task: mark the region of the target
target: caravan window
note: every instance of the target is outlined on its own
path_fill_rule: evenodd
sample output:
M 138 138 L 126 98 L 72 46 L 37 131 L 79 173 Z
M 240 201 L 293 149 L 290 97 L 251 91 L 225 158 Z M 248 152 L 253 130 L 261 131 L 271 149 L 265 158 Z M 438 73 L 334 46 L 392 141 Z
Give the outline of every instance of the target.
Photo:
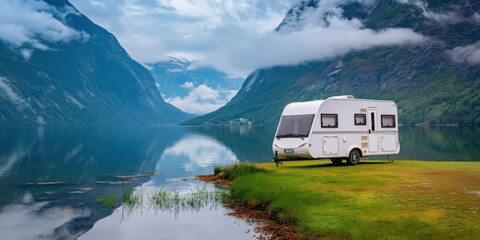
M 354 119 L 355 125 L 366 125 L 366 114 L 354 114 Z
M 394 128 L 396 127 L 395 120 L 395 115 L 381 115 L 381 124 L 382 128 Z
M 289 137 L 308 137 L 311 127 L 313 121 L 314 115 L 306 115 L 286 116 L 282 116 L 279 126 L 276 138 Z
M 338 115 L 336 114 L 321 114 L 321 127 L 324 128 L 338 128 Z

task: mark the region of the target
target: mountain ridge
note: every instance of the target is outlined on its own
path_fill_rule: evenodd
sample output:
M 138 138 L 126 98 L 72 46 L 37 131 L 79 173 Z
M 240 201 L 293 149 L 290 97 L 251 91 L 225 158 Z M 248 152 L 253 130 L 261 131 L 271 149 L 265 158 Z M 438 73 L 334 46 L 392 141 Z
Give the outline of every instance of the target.
M 61 29 L 70 28 L 82 34 L 82 39 L 52 40 L 37 38 L 33 40 L 46 47 L 42 49 L 28 43 L 18 46 L 4 40 L 0 42 L 0 94 L 0 125 L 20 126 L 25 125 L 97 125 L 110 124 L 139 125 L 176 124 L 193 116 L 177 109 L 163 100 L 155 86 L 154 79 L 145 67 L 133 60 L 121 46 L 113 34 L 95 24 L 77 10 L 66 0 L 44 0 L 47 5 L 35 10 L 45 15 L 51 15 L 52 21 L 60 22 L 65 25 Z M 43 2 L 35 2 L 38 6 Z M 35 36 L 42 36 L 40 32 Z M 27 1 L 25 4 L 34 4 Z
M 386 27 L 409 28 L 426 36 L 429 40 L 425 43 L 409 45 L 379 46 L 359 51 L 351 51 L 328 60 L 307 62 L 294 66 L 277 66 L 269 68 L 258 69 L 248 76 L 238 94 L 228 103 L 217 111 L 186 122 L 185 125 L 226 125 L 233 119 L 247 118 L 254 124 L 266 125 L 276 124 L 285 105 L 291 102 L 326 98 L 335 95 L 353 95 L 357 98 L 388 99 L 396 101 L 399 108 L 399 122 L 407 125 L 426 124 L 480 125 L 480 99 L 477 93 L 480 86 L 480 69 L 474 64 L 467 62 L 463 56 L 466 48 L 479 42 L 480 30 L 474 17 L 480 9 L 480 4 L 467 1 L 453 1 L 446 3 L 439 1 L 427 1 L 423 6 L 391 0 L 380 1 L 370 6 L 359 6 L 359 2 L 349 1 L 342 6 L 343 16 L 349 19 L 358 18 L 365 26 L 378 32 Z M 320 1 L 304 1 L 291 9 L 309 9 L 313 12 Z M 285 20 L 277 26 L 277 31 L 293 31 L 287 27 L 289 20 Z M 456 21 L 450 22 L 438 16 L 455 16 L 459 17 Z M 457 54 L 461 61 L 456 62 L 452 56 Z M 301 24 L 294 22 L 295 28 L 301 28 Z M 290 14 L 297 14 L 297 10 L 290 10 Z M 287 15 L 285 19 L 298 19 Z

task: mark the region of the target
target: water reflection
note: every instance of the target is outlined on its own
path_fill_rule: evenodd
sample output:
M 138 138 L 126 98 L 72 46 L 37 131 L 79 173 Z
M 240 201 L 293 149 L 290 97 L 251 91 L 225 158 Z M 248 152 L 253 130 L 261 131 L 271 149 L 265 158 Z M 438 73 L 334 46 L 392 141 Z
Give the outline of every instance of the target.
M 196 213 L 182 212 L 175 219 L 175 213 L 164 211 L 144 211 L 121 222 L 121 214 L 103 206 L 97 201 L 104 192 L 121 195 L 123 183 L 147 193 L 163 186 L 166 190 L 187 193 L 202 184 L 192 179 L 195 175 L 212 173 L 212 165 L 230 163 L 238 161 L 269 162 L 272 156 L 271 147 L 275 127 L 244 127 L 191 128 L 131 127 L 87 128 L 0 128 L 0 231 L 13 239 L 30 239 L 73 238 L 95 226 L 85 237 L 103 239 L 119 235 L 139 239 L 152 237 L 193 238 L 213 236 L 215 229 L 222 228 L 239 234 L 241 239 L 252 237 L 244 232 L 250 227 L 235 218 L 224 217 L 225 209 L 202 209 Z M 401 153 L 395 159 L 446 160 L 480 161 L 480 130 L 476 128 L 429 128 L 401 127 L 400 131 Z M 23 228 L 13 228 L 12 221 Z M 208 185 L 209 190 L 213 190 L 213 186 Z
M 227 147 L 213 138 L 197 133 L 188 133 L 165 149 L 162 155 L 156 163 L 155 174 L 149 181 L 136 188 L 133 194 L 134 204 L 125 203 L 109 216 L 97 222 L 92 229 L 79 239 L 142 239 L 154 236 L 160 239 L 213 239 L 228 233 L 229 239 L 253 239 L 253 227 L 244 221 L 225 215 L 229 212 L 218 204 L 222 195 L 213 185 L 201 183 L 192 179 L 195 175 L 211 173 L 214 165 L 219 164 L 230 164 L 238 161 L 236 155 Z
M 203 135 L 212 137 L 233 151 L 240 161 L 255 162 L 269 162 L 272 158 L 272 143 L 276 128 L 276 126 L 268 127 L 237 126 L 236 126 L 230 127 L 215 127 L 193 128 L 191 129 Z
M 399 159 L 445 161 L 480 161 L 480 134 L 480 128 L 454 127 L 401 127 L 399 130 L 399 138 L 401 145 L 401 150 L 399 155 L 394 156 L 395 159 Z M 193 130 L 202 134 L 210 136 L 216 139 L 232 150 L 241 161 L 256 162 L 269 162 L 273 156 L 271 148 L 274 134 L 276 130 L 274 126 L 268 127 L 255 127 L 243 126 L 241 127 L 220 127 L 198 128 Z M 369 157 L 369 159 L 385 159 L 385 156 Z
M 142 213 L 140 217 L 131 217 L 126 220 L 122 219 L 122 215 L 114 213 L 110 217 L 99 220 L 93 229 L 78 239 L 214 239 L 223 238 L 220 236 L 228 236 L 228 239 L 250 239 L 254 238 L 252 227 L 247 226 L 243 221 L 230 217 L 226 217 L 227 210 L 220 208 L 214 208 L 192 213 L 188 212 L 181 212 L 178 216 L 171 212 L 161 212 L 161 214 L 147 213 Z
M 424 160 L 447 161 L 480 161 L 480 139 L 478 138 L 480 135 L 480 128 L 450 127 L 434 127 L 430 128 L 420 127 L 403 127 L 399 129 L 400 133 L 401 152 L 397 159 L 413 159 Z
M 22 232 L 20 228 L 12 228 L 7 232 L 19 236 L 11 239 L 67 239 L 77 236 L 91 228 L 97 220 L 109 215 L 113 211 L 98 204 L 98 197 L 105 192 L 121 193 L 121 186 L 113 183 L 129 181 L 132 186 L 137 186 L 149 180 L 151 174 L 155 169 L 156 161 L 162 156 L 164 149 L 185 135 L 185 130 L 173 128 L 113 128 L 0 128 L 0 228 L 4 229 L 11 225 L 9 219 L 18 219 L 19 226 L 31 226 L 31 231 Z M 27 191 L 35 202 L 28 203 L 22 202 Z M 125 179 L 120 176 L 137 175 L 136 178 Z M 24 236 L 27 232 L 32 235 Z
M 205 168 L 210 167 L 215 164 L 230 163 L 238 161 L 236 155 L 228 148 L 214 139 L 200 134 L 190 134 L 174 144 L 173 146 L 167 148 L 164 152 L 158 165 L 158 167 L 162 168 L 172 163 L 170 161 L 181 162 L 185 171 L 191 171 L 198 170 L 198 168 Z
M 84 232 L 72 232 L 67 228 L 65 224 L 73 219 L 83 217 L 88 217 L 91 211 L 86 208 L 63 208 L 56 206 L 52 206 L 52 203 L 48 202 L 35 202 L 32 195 L 27 192 L 23 197 L 21 202 L 7 205 L 2 207 L 0 217 L 0 230 L 3 239 L 35 239 L 39 238 L 48 239 L 57 239 L 61 238 L 74 239 Z
M 0 168 L 0 177 L 2 177 L 11 171 L 12 167 L 21 159 L 27 154 L 28 150 L 24 149 L 24 148 L 20 146 L 16 149 L 13 149 L 10 153 L 6 153 L 9 151 L 5 150 L 6 155 L 4 156 L 6 157 L 2 157 L 2 160 Z

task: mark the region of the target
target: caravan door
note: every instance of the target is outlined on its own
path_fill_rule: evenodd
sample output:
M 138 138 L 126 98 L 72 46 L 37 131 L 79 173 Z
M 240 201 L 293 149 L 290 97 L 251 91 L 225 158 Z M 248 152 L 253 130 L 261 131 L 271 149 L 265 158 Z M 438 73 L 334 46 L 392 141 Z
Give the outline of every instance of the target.
M 368 133 L 369 131 L 368 138 L 368 148 L 369 152 L 378 152 L 379 148 L 378 135 L 378 129 L 377 112 L 375 108 L 369 108 L 367 117 L 368 121 Z

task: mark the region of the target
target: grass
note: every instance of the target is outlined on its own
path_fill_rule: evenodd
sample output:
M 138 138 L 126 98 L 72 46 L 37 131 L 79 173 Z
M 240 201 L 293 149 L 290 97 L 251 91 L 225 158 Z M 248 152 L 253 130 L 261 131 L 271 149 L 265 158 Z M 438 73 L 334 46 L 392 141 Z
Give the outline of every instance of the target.
M 117 207 L 117 196 L 113 194 L 106 193 L 106 194 L 101 195 L 99 199 L 98 200 L 102 206 L 109 208 L 114 209 Z
M 293 224 L 308 238 L 344 239 L 478 239 L 480 235 L 480 211 L 480 163 L 470 162 L 440 162 L 398 161 L 391 163 L 376 161 L 365 162 L 353 167 L 336 166 L 327 161 L 288 162 L 278 169 L 272 163 L 260 164 L 253 166 L 264 170 L 255 172 L 235 178 L 232 185 L 232 196 L 254 207 L 264 208 L 272 213 L 278 221 Z
M 223 188 L 217 188 L 213 191 L 208 191 L 205 186 L 203 188 L 197 187 L 196 189 L 192 189 L 190 193 L 184 194 L 179 193 L 181 192 L 175 191 L 171 192 L 163 188 L 156 189 L 150 197 L 150 202 L 153 207 L 157 210 L 166 210 L 178 213 L 185 210 L 200 210 L 200 209 L 210 205 L 214 207 L 228 199 L 230 196 L 230 190 Z
M 264 170 L 255 166 L 251 164 L 245 163 L 234 163 L 236 164 L 232 164 L 220 166 L 221 165 L 214 166 L 214 174 L 219 177 L 221 178 L 228 179 L 232 180 L 238 177 L 246 175 L 257 172 L 263 172 Z
M 134 189 L 130 186 L 126 185 L 123 185 L 122 188 L 122 204 L 128 207 L 133 207 L 141 204 L 143 199 L 143 197 L 142 199 L 143 194 L 140 190 L 140 193 L 134 193 Z
M 209 206 L 214 207 L 230 198 L 230 190 L 226 188 L 217 188 L 213 191 L 208 191 L 206 186 L 196 188 L 187 193 L 181 193 L 178 191 L 170 191 L 162 187 L 154 189 L 152 193 L 145 193 L 142 188 L 136 191 L 131 187 L 127 185 L 123 185 L 122 188 L 121 200 L 122 206 L 122 217 L 134 214 L 143 211 L 144 204 L 156 210 L 173 212 L 177 214 L 181 211 L 196 211 Z M 111 193 L 107 193 L 100 196 L 99 201 L 101 205 L 113 209 L 117 208 L 117 195 Z

